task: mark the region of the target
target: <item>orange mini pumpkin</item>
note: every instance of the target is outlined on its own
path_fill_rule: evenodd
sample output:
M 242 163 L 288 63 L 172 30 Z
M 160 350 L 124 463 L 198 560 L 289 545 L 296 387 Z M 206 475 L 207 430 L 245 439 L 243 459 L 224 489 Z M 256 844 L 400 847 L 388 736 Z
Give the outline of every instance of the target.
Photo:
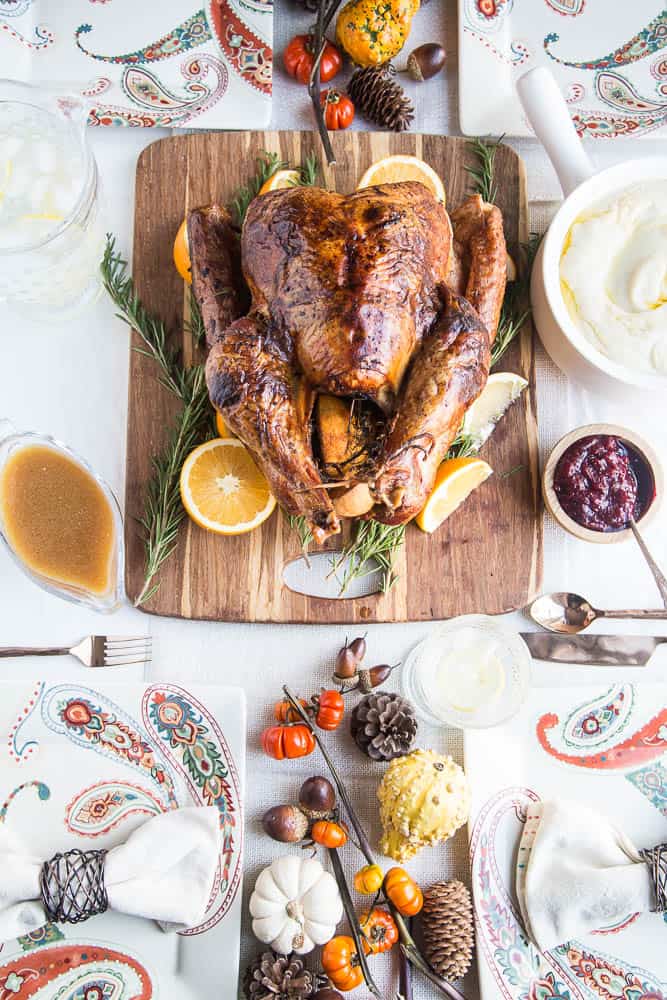
M 393 867 L 387 873 L 384 880 L 384 889 L 387 897 L 402 916 L 415 916 L 421 911 L 424 901 L 421 889 L 404 869 L 397 867 Z
M 353 938 L 341 935 L 333 938 L 324 946 L 321 958 L 323 970 L 329 977 L 334 987 L 345 992 L 355 989 L 363 983 L 363 974 L 360 967 L 358 953 Z
M 313 824 L 311 831 L 311 837 L 314 842 L 322 846 L 329 848 L 341 848 L 347 841 L 348 837 L 346 828 L 341 824 L 327 820 L 319 820 Z
M 362 913 L 360 922 L 361 930 L 364 937 L 364 946 L 366 953 L 377 954 L 390 951 L 399 939 L 398 927 L 391 914 L 383 908 L 377 907 L 371 911 Z

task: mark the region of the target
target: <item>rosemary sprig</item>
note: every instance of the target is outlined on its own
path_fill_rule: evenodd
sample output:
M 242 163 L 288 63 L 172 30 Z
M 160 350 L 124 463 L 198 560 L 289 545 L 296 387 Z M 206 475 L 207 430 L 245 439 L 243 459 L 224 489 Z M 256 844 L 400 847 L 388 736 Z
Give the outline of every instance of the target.
M 148 484 L 143 517 L 138 520 L 143 529 L 146 556 L 144 584 L 135 602 L 136 607 L 149 600 L 160 584 L 154 582 L 157 573 L 176 545 L 179 526 L 186 515 L 181 503 L 179 484 L 181 467 L 189 452 L 206 437 L 210 426 L 210 409 L 203 365 L 186 369 L 182 366 L 180 352 L 169 347 L 165 325 L 143 307 L 135 290 L 131 276 L 127 272 L 127 262 L 116 250 L 116 239 L 108 233 L 101 268 L 102 282 L 118 311 L 116 315 L 135 330 L 145 346 L 135 350 L 155 360 L 160 370 L 159 380 L 183 405 L 176 419 L 170 440 L 161 453 L 153 459 L 153 474 Z M 192 330 L 196 340 L 203 325 L 193 298 Z
M 192 288 L 190 288 L 189 302 L 190 310 L 190 320 L 184 324 L 186 331 L 190 333 L 194 346 L 200 348 L 204 346 L 206 338 L 206 331 L 202 315 Z
M 234 222 L 239 227 L 243 224 L 249 205 L 258 194 L 263 184 L 268 180 L 279 170 L 284 168 L 288 165 L 281 160 L 279 154 L 265 151 L 256 158 L 256 172 L 247 185 L 240 187 L 235 194 L 231 202 L 231 209 Z
M 179 399 L 184 402 L 188 396 L 187 375 L 180 363 L 180 352 L 169 347 L 167 331 L 163 323 L 144 308 L 135 290 L 132 279 L 127 272 L 127 261 L 116 250 L 116 240 L 112 234 L 107 233 L 105 249 L 100 267 L 103 285 L 117 308 L 116 316 L 136 331 L 143 341 L 145 348 L 135 348 L 138 352 L 154 359 L 161 369 L 160 382 Z
M 300 186 L 317 186 L 320 174 L 321 166 L 319 159 L 315 153 L 311 153 L 306 158 L 300 169 L 300 178 L 299 182 Z
M 480 138 L 472 139 L 466 144 L 475 157 L 477 162 L 475 166 L 466 166 L 466 171 L 473 179 L 476 193 L 479 193 L 485 202 L 494 203 L 497 192 L 494 177 L 495 158 L 497 150 L 503 139 L 502 135 L 499 139 L 492 141 Z
M 172 553 L 177 543 L 179 528 L 186 515 L 180 496 L 180 479 L 181 469 L 188 455 L 202 440 L 210 423 L 210 407 L 203 366 L 199 365 L 186 370 L 187 393 L 182 410 L 176 419 L 170 440 L 161 453 L 153 458 L 153 475 L 149 481 L 146 494 L 144 516 L 138 520 L 143 529 L 146 555 L 144 585 L 134 604 L 138 606 L 148 601 L 159 589 L 159 582 L 153 582 L 161 567 Z
M 405 542 L 405 525 L 386 525 L 372 519 L 357 521 L 354 536 L 341 552 L 332 557 L 332 570 L 339 582 L 341 596 L 353 581 L 364 578 L 375 572 L 381 572 L 380 588 L 383 593 L 388 593 L 397 581 L 398 577 L 394 569 L 395 556 Z

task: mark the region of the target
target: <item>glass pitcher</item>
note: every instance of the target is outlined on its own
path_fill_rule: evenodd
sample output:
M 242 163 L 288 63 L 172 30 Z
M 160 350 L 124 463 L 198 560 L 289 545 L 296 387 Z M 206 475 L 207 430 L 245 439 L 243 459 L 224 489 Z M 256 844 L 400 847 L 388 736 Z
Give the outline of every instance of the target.
M 49 436 L 31 432 L 18 432 L 8 420 L 0 419 L 0 536 L 14 561 L 31 580 L 46 591 L 73 603 L 84 605 L 102 612 L 110 612 L 116 610 L 124 599 L 123 577 L 124 569 L 124 549 L 122 516 L 118 502 L 110 487 L 90 466 L 86 461 L 65 445 Z M 5 503 L 5 474 L 9 464 L 20 450 L 37 447 L 48 449 L 64 457 L 84 472 L 86 478 L 94 482 L 106 502 L 112 527 L 108 550 L 105 586 L 101 588 L 89 589 L 58 577 L 57 572 L 40 570 L 35 564 L 31 565 L 17 540 L 17 535 L 12 530 L 8 507 Z
M 25 315 L 48 321 L 61 321 L 70 317 L 95 298 L 101 287 L 99 269 L 104 246 L 104 231 L 99 215 L 97 167 L 86 137 L 86 108 L 80 100 L 67 96 L 62 92 L 0 78 L 0 298 Z

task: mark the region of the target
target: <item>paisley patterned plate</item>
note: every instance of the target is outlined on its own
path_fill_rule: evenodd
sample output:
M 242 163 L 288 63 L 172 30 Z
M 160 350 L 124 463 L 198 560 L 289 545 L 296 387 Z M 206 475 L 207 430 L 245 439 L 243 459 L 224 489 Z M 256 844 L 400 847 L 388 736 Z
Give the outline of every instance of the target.
M 537 0 L 458 0 L 459 20 L 459 108 L 461 128 L 466 134 L 528 136 L 532 134 L 519 102 L 514 86 L 517 76 L 539 64 L 548 65 L 560 83 L 579 135 L 600 138 L 652 134 L 654 138 L 667 137 L 667 9 L 657 0 Z
M 162 0 L 158 3 L 139 3 L 129 0 L 0 0 L 0 64 L 3 76 L 28 82 L 47 81 L 62 85 L 72 96 L 88 100 L 88 122 L 92 125 L 160 126 L 200 128 L 263 128 L 271 117 L 273 0 Z
M 28 850 L 42 857 L 73 847 L 111 847 L 152 816 L 183 805 L 212 805 L 219 811 L 222 841 L 218 872 L 203 922 L 181 935 L 165 934 L 156 924 L 108 912 L 74 928 L 48 924 L 34 933 L 5 944 L 0 955 L 0 998 L 10 1000 L 151 1000 L 194 1000 L 206 996 L 221 996 L 221 982 L 236 980 L 239 954 L 243 833 L 242 789 L 245 740 L 245 703 L 240 689 L 215 687 L 188 690 L 172 684 L 142 685 L 22 683 L 0 684 L 0 731 L 5 733 L 0 755 L 0 823 L 7 823 L 24 836 Z
M 522 826 L 532 801 L 560 797 L 584 804 L 606 815 L 641 848 L 664 842 L 667 825 L 667 686 L 618 684 L 607 688 L 534 689 L 520 715 L 506 726 L 490 731 L 466 731 L 465 760 L 474 798 L 470 828 L 470 857 L 477 932 L 477 950 L 482 1000 L 667 1000 L 667 928 L 662 914 L 630 914 L 620 925 L 605 927 L 583 939 L 570 941 L 544 954 L 526 941 L 513 896 L 513 867 Z

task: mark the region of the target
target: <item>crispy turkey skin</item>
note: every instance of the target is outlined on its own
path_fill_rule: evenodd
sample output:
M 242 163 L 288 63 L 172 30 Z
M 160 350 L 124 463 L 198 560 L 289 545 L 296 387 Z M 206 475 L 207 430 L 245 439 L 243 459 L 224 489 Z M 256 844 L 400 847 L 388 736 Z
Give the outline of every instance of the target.
M 239 274 L 238 238 L 224 209 L 214 206 L 193 210 L 187 218 L 194 292 L 201 309 L 210 350 L 206 371 L 210 397 L 231 428 L 251 450 L 281 505 L 290 513 L 305 515 L 318 542 L 341 529 L 313 447 L 311 411 L 316 393 L 371 400 L 384 415 L 386 433 L 372 470 L 365 472 L 371 516 L 390 524 L 402 524 L 420 512 L 432 488 L 437 469 L 458 431 L 465 411 L 487 383 L 492 343 L 505 290 L 506 252 L 501 213 L 475 195 L 450 217 L 425 187 L 413 181 L 364 189 L 345 196 L 306 186 L 280 190 L 256 198 L 251 204 L 241 233 Z

